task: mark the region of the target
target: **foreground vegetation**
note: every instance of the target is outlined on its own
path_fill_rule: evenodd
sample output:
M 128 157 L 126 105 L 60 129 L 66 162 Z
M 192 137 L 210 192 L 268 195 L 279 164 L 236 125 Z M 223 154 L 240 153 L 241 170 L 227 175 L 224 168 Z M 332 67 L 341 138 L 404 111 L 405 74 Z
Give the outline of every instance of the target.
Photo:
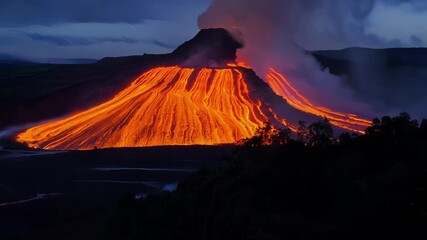
M 333 138 L 332 129 L 326 120 L 307 126 L 302 123 L 297 137 L 290 137 L 289 131 L 277 129 L 268 124 L 259 130 L 253 138 L 244 140 L 242 145 L 220 170 L 214 171 L 202 170 L 180 184 L 175 192 L 162 192 L 137 200 L 131 195 L 122 201 L 109 228 L 110 239 L 367 239 L 393 237 L 402 237 L 409 239 L 426 235 L 427 217 L 427 164 L 425 150 L 427 146 L 427 125 L 425 121 L 420 125 L 404 113 L 396 117 L 385 117 L 375 120 L 362 136 L 343 134 L 337 139 Z

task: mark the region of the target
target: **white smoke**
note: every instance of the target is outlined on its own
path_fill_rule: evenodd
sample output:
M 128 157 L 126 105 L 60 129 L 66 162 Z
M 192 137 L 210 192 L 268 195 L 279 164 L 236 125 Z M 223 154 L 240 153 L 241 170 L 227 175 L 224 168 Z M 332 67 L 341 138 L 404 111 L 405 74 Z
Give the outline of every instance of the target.
M 199 17 L 199 25 L 200 29 L 221 27 L 228 29 L 239 39 L 243 39 L 244 48 L 238 52 L 239 58 L 249 63 L 254 70 L 262 76 L 267 72 L 269 67 L 273 67 L 283 72 L 290 81 L 304 94 L 310 97 L 313 102 L 337 110 L 356 113 L 366 117 L 372 117 L 382 113 L 374 112 L 369 102 L 363 103 L 355 92 L 339 77 L 329 74 L 328 70 L 322 71 L 319 64 L 305 49 L 311 50 L 315 49 L 342 48 L 354 46 L 373 47 L 400 46 L 400 42 L 394 39 L 390 40 L 380 37 L 368 31 L 370 24 L 371 14 L 379 3 L 389 6 L 395 6 L 403 3 L 420 4 L 420 0 L 306 0 L 212 0 L 211 4 L 205 13 Z

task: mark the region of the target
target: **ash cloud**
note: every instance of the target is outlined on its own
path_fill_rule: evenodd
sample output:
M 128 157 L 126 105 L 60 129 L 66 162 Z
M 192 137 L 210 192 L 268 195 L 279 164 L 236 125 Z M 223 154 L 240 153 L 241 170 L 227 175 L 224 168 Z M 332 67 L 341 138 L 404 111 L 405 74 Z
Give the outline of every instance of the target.
M 354 91 L 344 79 L 330 74 L 327 69 L 322 71 L 320 65 L 306 50 L 337 49 L 356 46 L 376 48 L 399 47 L 404 45 L 400 39 L 376 34 L 369 30 L 372 14 L 380 4 L 384 7 L 392 7 L 404 5 L 411 11 L 425 11 L 427 7 L 426 1 L 416 0 L 302 0 L 213 0 L 206 12 L 199 16 L 198 22 L 201 29 L 222 27 L 227 29 L 235 35 L 237 39 L 243 39 L 244 48 L 239 51 L 239 58 L 249 63 L 258 74 L 264 75 L 270 66 L 280 70 L 303 94 L 307 95 L 316 103 L 337 110 L 355 113 L 369 118 L 382 114 L 389 114 L 389 110 L 394 111 L 392 106 L 382 108 L 383 112 L 379 112 L 373 105 L 374 99 L 362 98 L 363 93 Z M 409 41 L 421 43 L 413 37 Z M 373 86 L 376 90 L 381 91 L 380 86 Z

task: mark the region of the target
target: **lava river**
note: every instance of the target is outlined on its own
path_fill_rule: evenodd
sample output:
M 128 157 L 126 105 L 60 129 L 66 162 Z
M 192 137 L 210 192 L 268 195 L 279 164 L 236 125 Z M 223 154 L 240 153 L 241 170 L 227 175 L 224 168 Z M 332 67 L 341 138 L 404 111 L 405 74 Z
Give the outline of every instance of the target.
M 60 120 L 46 123 L 29 129 L 17 136 L 17 142 L 27 143 L 30 147 L 46 149 L 67 150 L 75 149 L 84 150 L 98 148 L 121 147 L 133 147 L 167 145 L 195 145 L 199 144 L 208 145 L 234 143 L 242 138 L 251 137 L 257 128 L 263 124 L 271 113 L 263 107 L 261 100 L 251 96 L 249 86 L 245 80 L 239 68 L 220 68 L 216 69 L 208 68 L 183 68 L 175 66 L 173 67 L 158 67 L 145 72 L 112 99 L 97 106 Z
M 286 100 L 288 104 L 297 109 L 301 111 L 322 117 L 327 117 L 331 124 L 339 127 L 344 129 L 349 130 L 363 134 L 365 128 L 371 125 L 371 121 L 364 119 L 353 114 L 340 112 L 335 111 L 323 106 L 319 106 L 310 101 L 307 97 L 303 96 L 297 89 L 293 87 L 289 81 L 280 73 L 271 67 L 269 73 L 266 74 L 266 79 L 270 86 L 276 94 L 280 95 Z

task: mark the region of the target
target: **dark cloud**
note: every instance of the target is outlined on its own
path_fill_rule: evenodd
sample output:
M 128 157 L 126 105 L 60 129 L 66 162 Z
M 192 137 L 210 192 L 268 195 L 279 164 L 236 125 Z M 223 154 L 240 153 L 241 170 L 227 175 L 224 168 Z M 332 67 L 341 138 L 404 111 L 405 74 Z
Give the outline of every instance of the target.
M 170 44 L 157 40 L 158 39 L 148 40 L 144 39 L 144 40 L 126 37 L 93 37 L 71 36 L 67 36 L 49 35 L 37 33 L 22 33 L 26 36 L 33 40 L 37 41 L 46 42 L 57 46 L 61 46 L 65 47 L 70 46 L 86 46 L 104 43 L 125 43 L 129 44 L 142 43 L 152 44 L 166 49 L 173 49 L 176 47 L 174 44 Z
M 167 49 L 175 49 L 176 47 L 175 45 L 162 42 L 162 41 L 157 40 L 153 40 L 149 42 L 160 47 Z
M 50 25 L 60 23 L 67 23 L 72 22 L 76 23 L 89 22 L 99 22 L 114 23 L 118 22 L 133 23 L 138 23 L 148 19 L 170 19 L 176 17 L 176 15 L 185 13 L 185 7 L 205 4 L 205 1 L 195 0 L 165 0 L 161 1 L 155 0 L 126 0 L 124 1 L 110 0 L 12 0 L 0 0 L 0 26 L 43 25 Z
M 197 16 L 207 8 L 210 0 L 126 0 L 122 1 L 116 0 L 0 0 L 0 52 L 26 57 L 51 58 L 101 58 L 107 56 L 116 56 L 140 54 L 141 52 L 158 53 L 166 53 L 184 41 L 192 37 L 197 31 Z
M 125 43 L 132 44 L 136 43 L 141 42 L 140 40 L 124 37 L 89 37 L 67 36 L 57 36 L 47 35 L 36 33 L 24 33 L 25 35 L 34 40 L 39 41 L 46 42 L 54 45 L 61 46 L 85 46 L 103 43 L 109 42 L 112 43 Z

